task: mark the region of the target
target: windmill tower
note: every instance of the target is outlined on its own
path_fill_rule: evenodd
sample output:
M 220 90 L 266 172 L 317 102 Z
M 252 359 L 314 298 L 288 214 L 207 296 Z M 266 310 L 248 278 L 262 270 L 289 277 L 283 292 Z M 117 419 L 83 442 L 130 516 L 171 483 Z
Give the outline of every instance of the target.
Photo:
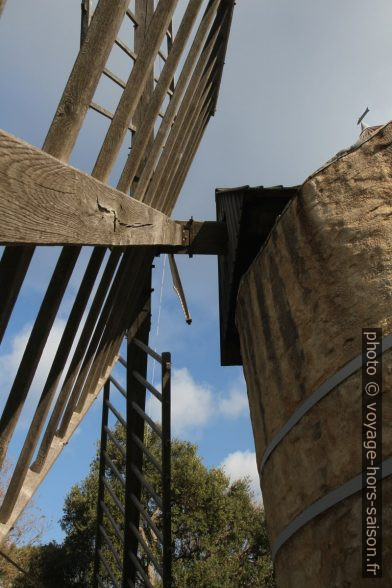
M 219 263 L 221 339 L 222 365 L 243 364 L 246 381 L 264 505 L 278 585 L 284 587 L 368 586 L 369 578 L 378 578 L 381 586 L 391 585 L 392 529 L 392 429 L 391 425 L 392 291 L 392 219 L 391 196 L 392 123 L 364 129 L 355 146 L 342 151 L 298 187 L 251 188 L 245 187 L 217 191 L 217 219 L 227 218 L 228 250 Z

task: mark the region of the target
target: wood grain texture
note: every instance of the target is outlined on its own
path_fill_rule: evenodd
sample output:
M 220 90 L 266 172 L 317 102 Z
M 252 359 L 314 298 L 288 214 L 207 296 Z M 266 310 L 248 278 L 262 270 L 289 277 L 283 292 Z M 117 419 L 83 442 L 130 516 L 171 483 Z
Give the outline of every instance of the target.
M 177 4 L 178 0 L 160 0 L 152 16 L 143 45 L 140 50 L 130 75 L 103 143 L 93 171 L 94 176 L 104 181 L 108 179 L 128 128 L 144 90 L 153 67 L 154 62 Z
M 132 143 L 132 149 L 125 166 L 117 188 L 123 191 L 127 191 L 131 185 L 134 179 L 145 152 L 149 137 L 152 132 L 164 98 L 172 82 L 175 72 L 196 18 L 203 0 L 192 0 L 189 4 L 173 43 L 155 89 L 147 106 L 146 111 L 141 123 Z
M 11 243 L 67 244 L 96 245 L 156 245 L 163 244 L 182 245 L 182 235 L 180 226 L 161 213 L 63 163 L 2 131 L 0 131 L 0 242 L 4 244 Z
M 133 194 L 136 199 L 143 200 L 146 191 L 154 171 L 155 166 L 160 156 L 164 143 L 173 123 L 178 109 L 198 58 L 214 18 L 220 0 L 213 0 L 209 4 L 203 17 L 192 45 L 178 80 L 172 97 L 166 111 L 142 172 L 139 178 L 136 191 Z M 127 166 L 132 164 L 129 159 L 121 176 L 119 185 L 124 189 L 129 188 L 131 177 Z M 200 56 L 199 61 L 205 59 L 205 52 Z
M 236 322 L 240 337 L 258 464 L 267 445 L 295 411 L 320 385 L 361 352 L 361 327 L 382 327 L 384 337 L 392 331 L 392 122 L 388 124 L 368 140 L 329 163 L 309 178 L 284 211 L 263 248 L 243 278 L 238 293 Z M 361 472 L 361 375 L 358 371 L 334 389 L 300 420 L 273 451 L 263 470 L 262 487 L 269 536 L 271 543 L 287 525 L 308 506 Z M 357 497 L 353 496 L 319 517 L 293 536 L 278 552 L 276 563 L 278 585 L 284 587 L 313 587 L 315 577 L 320 586 L 362 586 L 360 552 L 361 514 Z M 387 351 L 383 358 L 383 459 L 392 456 L 392 351 Z M 384 562 L 392 558 L 392 509 L 384 510 Z M 386 577 L 379 585 L 390 586 L 392 570 L 384 568 Z M 390 480 L 382 486 L 390 493 Z
M 111 0 L 99 0 L 79 53 L 65 88 L 60 102 L 44 143 L 43 150 L 64 161 L 68 160 L 93 97 L 103 70 L 128 7 L 129 0 L 119 0 L 115 2 Z

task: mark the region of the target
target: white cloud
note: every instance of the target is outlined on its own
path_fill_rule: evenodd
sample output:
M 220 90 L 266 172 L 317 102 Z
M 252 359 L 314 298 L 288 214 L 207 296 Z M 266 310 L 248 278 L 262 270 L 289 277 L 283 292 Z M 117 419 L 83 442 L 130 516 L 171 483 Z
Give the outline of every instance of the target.
M 26 427 L 29 420 L 36 407 L 37 401 L 41 393 L 50 369 L 64 329 L 65 323 L 64 319 L 56 319 L 50 333 L 28 395 L 25 405 L 18 423 L 18 427 Z M 6 354 L 0 355 L 0 384 L 2 389 L 6 391 L 2 398 L 1 409 L 3 409 L 15 376 L 24 352 L 31 330 L 31 323 L 23 327 L 20 331 L 13 336 L 10 346 L 10 352 Z
M 225 472 L 229 477 L 231 482 L 240 479 L 248 477 L 250 481 L 250 486 L 255 499 L 258 502 L 262 501 L 259 478 L 256 461 L 256 456 L 255 452 L 247 451 L 243 452 L 241 451 L 235 451 L 237 452 L 230 453 L 222 462 L 219 466 L 224 468 Z
M 245 384 L 242 377 L 235 381 L 229 389 L 228 394 L 220 398 L 218 408 L 220 414 L 225 417 L 233 419 L 243 416 L 249 416 L 249 410 L 248 401 Z
M 209 384 L 196 382 L 187 368 L 173 369 L 172 388 L 172 399 L 171 406 L 172 426 L 174 434 L 182 436 L 189 431 L 194 432 L 210 424 L 214 418 L 221 417 L 232 420 L 245 416 L 249 416 L 249 410 L 245 384 L 242 376 L 233 382 L 226 394 L 214 393 L 212 388 Z M 156 420 L 160 420 L 160 403 L 154 398 L 150 398 L 147 403 L 147 412 Z
M 193 430 L 205 426 L 214 414 L 214 405 L 212 391 L 208 385 L 196 383 L 187 368 L 173 369 L 172 384 L 172 389 L 171 412 L 173 433 L 176 435 L 183 435 L 185 431 Z M 153 401 L 151 404 L 151 413 L 153 418 L 160 417 L 159 413 L 160 407 L 158 402 Z

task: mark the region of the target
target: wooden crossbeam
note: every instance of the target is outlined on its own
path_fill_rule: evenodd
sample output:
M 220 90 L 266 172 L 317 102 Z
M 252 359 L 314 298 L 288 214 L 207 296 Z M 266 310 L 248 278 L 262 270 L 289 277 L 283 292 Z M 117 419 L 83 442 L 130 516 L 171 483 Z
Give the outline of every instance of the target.
M 38 149 L 0 130 L 0 244 L 26 244 L 37 243 L 41 244 L 120 245 L 154 245 L 165 244 L 182 245 L 182 228 L 162 213 L 138 201 L 67 165 Z
M 164 252 L 192 245 L 183 231 L 187 221 L 174 221 L 162 213 L 112 188 L 1 130 L 0 133 L 0 244 L 83 245 L 129 246 L 163 246 Z M 193 248 L 194 252 L 200 247 L 200 253 L 219 253 L 224 245 L 221 234 L 221 228 L 214 223 L 198 223 L 199 237 Z M 217 236 L 216 246 L 214 240 L 215 227 Z M 203 245 L 201 234 L 207 240 Z

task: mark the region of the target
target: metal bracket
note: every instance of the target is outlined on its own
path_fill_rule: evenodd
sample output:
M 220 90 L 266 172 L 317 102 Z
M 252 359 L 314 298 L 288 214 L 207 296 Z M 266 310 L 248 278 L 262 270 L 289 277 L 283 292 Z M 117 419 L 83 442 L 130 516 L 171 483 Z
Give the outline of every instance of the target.
M 191 259 L 193 257 L 193 253 L 191 251 L 191 244 L 193 237 L 192 232 L 193 222 L 193 217 L 191 217 L 183 228 L 182 235 L 182 241 L 185 248 L 187 248 L 189 256 Z

